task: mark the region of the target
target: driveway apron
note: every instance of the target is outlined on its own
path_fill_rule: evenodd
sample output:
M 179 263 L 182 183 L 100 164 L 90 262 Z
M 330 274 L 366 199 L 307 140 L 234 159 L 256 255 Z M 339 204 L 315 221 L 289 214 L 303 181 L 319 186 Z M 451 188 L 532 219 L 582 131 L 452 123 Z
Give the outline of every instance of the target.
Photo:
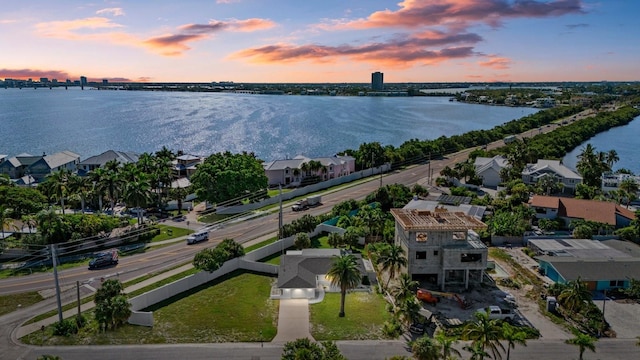
M 293 341 L 299 338 L 303 338 L 305 337 L 314 340 L 310 333 L 309 312 L 309 304 L 307 299 L 280 299 L 278 326 L 278 331 L 272 342 L 286 342 Z

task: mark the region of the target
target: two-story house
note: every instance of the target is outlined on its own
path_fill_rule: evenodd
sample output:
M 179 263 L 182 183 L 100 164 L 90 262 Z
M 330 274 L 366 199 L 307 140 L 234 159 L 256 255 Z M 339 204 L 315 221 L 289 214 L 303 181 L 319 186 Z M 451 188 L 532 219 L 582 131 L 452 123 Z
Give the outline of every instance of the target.
M 476 174 L 482 181 L 482 185 L 485 187 L 496 188 L 502 181 L 500 174 L 503 169 L 509 166 L 507 159 L 501 155 L 497 155 L 492 158 L 482 157 L 477 157 L 474 162 Z
M 204 158 L 199 156 L 188 154 L 184 154 L 177 157 L 173 162 L 173 169 L 175 178 L 182 178 L 184 177 L 189 178 L 195 173 L 197 166 L 204 162 Z
M 0 174 L 4 174 L 8 175 L 12 179 L 19 179 L 23 177 L 28 174 L 28 167 L 34 163 L 42 158 L 42 156 L 35 156 L 26 153 L 22 153 L 13 157 L 8 158 L 4 161 L 0 163 Z
M 296 186 L 300 185 L 305 176 L 319 176 L 323 181 L 348 175 L 355 172 L 355 158 L 349 156 L 337 155 L 312 159 L 299 155 L 292 159 L 277 160 L 263 163 L 269 186 L 275 186 L 281 184 L 285 186 Z M 312 162 L 310 161 L 315 161 L 320 163 L 321 167 L 317 169 L 307 169 L 303 170 L 303 164 Z
M 80 162 L 78 166 L 78 171 L 80 175 L 84 175 L 93 170 L 103 167 L 107 162 L 116 160 L 119 164 L 134 163 L 138 163 L 139 155 L 135 153 L 118 151 L 113 150 L 109 150 L 97 155 L 93 156 L 86 159 Z
M 640 186 L 640 176 L 628 174 L 622 174 L 606 173 L 601 176 L 602 183 L 601 184 L 601 188 L 604 193 L 608 193 L 612 191 L 616 191 L 620 189 L 621 184 L 626 181 L 632 181 Z M 640 194 L 640 190 L 634 195 L 638 196 Z
M 56 171 L 64 169 L 68 170 L 72 172 L 76 170 L 77 166 L 80 162 L 80 156 L 77 154 L 70 151 L 63 151 L 49 155 L 45 155 L 27 167 L 27 171 L 37 182 L 41 182 L 46 176 Z
M 551 219 L 560 218 L 564 220 L 565 225 L 569 226 L 572 220 L 585 220 L 610 225 L 615 228 L 627 227 L 635 217 L 634 212 L 623 207 L 613 202 L 591 200 L 559 197 L 535 195 L 529 201 L 529 207 L 533 209 L 538 219 Z
M 460 212 L 453 212 L 438 208 L 433 211 L 412 209 L 390 209 L 395 219 L 395 244 L 402 247 L 407 255 L 408 265 L 402 271 L 408 273 L 415 280 L 425 280 L 439 285 L 443 291 L 448 283 L 462 283 L 468 288 L 470 277 L 482 281 L 487 264 L 488 250 L 485 244 L 481 242 L 476 232 L 487 227 L 483 222 L 473 217 Z
M 575 191 L 576 186 L 582 182 L 582 177 L 567 167 L 562 164 L 557 160 L 546 160 L 540 159 L 534 164 L 527 164 L 522 173 L 522 179 L 525 184 L 530 185 L 535 185 L 543 176 L 554 176 L 559 182 L 563 184 L 563 192 L 572 193 Z

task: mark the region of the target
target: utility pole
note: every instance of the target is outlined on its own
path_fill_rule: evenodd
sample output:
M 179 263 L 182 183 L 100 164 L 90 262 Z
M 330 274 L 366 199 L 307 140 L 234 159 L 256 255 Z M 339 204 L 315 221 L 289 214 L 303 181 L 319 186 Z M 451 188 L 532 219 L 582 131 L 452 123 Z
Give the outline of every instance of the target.
M 430 186 L 431 184 L 431 152 L 429 152 L 428 166 L 428 170 L 429 180 L 428 182 Z
M 78 317 L 82 316 L 81 315 L 81 310 L 80 293 L 80 285 L 79 281 L 76 281 L 77 297 L 77 303 Z
M 279 212 L 278 235 L 278 239 L 282 239 L 283 217 L 282 198 L 282 187 L 280 183 L 279 186 Z
M 53 264 L 54 277 L 55 281 L 56 294 L 57 304 L 58 310 L 59 322 L 62 322 L 63 320 L 60 290 L 57 269 L 57 263 L 56 254 L 55 250 L 56 248 L 55 244 L 51 244 L 51 252 Z
M 382 185 L 382 176 L 383 174 L 382 167 L 380 167 L 380 184 L 379 186 L 381 189 Z
M 601 336 L 604 329 L 606 320 L 605 317 L 605 309 L 607 297 L 606 294 L 606 288 L 604 291 L 603 305 L 602 310 L 602 322 L 601 327 L 599 332 Z
M 374 174 L 374 154 L 372 151 L 371 157 L 371 161 L 372 173 L 372 177 Z

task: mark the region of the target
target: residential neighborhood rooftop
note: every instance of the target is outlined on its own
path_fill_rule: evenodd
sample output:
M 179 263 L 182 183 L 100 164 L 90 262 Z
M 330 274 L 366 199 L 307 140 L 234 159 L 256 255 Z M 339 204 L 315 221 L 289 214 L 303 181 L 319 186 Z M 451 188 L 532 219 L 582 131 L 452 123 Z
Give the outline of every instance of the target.
M 462 212 L 450 212 L 443 208 L 438 208 L 433 211 L 428 210 L 408 209 L 391 209 L 391 212 L 395 219 L 401 224 L 404 229 L 411 230 L 449 230 L 453 231 L 468 230 L 479 230 L 484 229 L 488 226 L 476 218 L 467 215 Z
M 558 209 L 558 216 L 570 218 L 580 219 L 613 225 L 617 224 L 616 216 L 621 216 L 630 219 L 634 219 L 635 215 L 633 211 L 627 209 L 613 202 L 580 199 L 570 198 L 535 195 L 529 200 L 529 204 L 534 207 Z

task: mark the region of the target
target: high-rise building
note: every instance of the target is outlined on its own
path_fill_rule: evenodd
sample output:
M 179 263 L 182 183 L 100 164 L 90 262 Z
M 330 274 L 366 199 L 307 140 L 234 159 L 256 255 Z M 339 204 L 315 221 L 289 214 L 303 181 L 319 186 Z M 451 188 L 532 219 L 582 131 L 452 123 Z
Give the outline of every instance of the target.
M 81 76 L 80 78 L 80 82 L 82 86 L 88 85 L 87 84 L 87 78 L 85 76 Z
M 384 90 L 384 88 L 383 73 L 379 72 L 373 72 L 371 76 L 371 84 L 372 90 L 376 91 L 380 91 Z

